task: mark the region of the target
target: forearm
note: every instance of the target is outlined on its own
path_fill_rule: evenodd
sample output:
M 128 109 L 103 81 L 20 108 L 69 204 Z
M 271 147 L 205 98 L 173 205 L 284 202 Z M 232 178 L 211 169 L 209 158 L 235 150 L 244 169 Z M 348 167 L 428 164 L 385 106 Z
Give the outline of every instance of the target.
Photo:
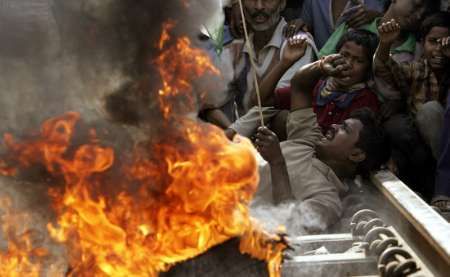
M 295 93 L 301 93 L 299 92 L 311 94 L 315 85 L 319 79 L 323 77 L 324 75 L 320 67 L 321 60 L 308 64 L 302 67 L 294 76 L 291 81 L 291 87 Z
M 274 103 L 274 93 L 277 84 L 285 72 L 289 69 L 289 65 L 284 64 L 280 60 L 280 62 L 276 64 L 262 80 L 259 85 L 260 90 L 261 102 L 262 106 L 272 106 Z M 251 93 L 251 106 L 255 106 L 258 104 L 256 91 L 254 88 Z
M 375 63 L 376 68 L 378 64 L 379 65 L 385 65 L 386 63 L 390 58 L 390 51 L 392 44 L 390 43 L 384 43 L 380 42 L 375 53 L 374 61 Z
M 289 177 L 286 165 L 284 158 L 278 162 L 270 164 L 271 171 L 272 187 L 272 196 L 275 204 L 278 204 L 287 200 L 293 200 L 294 198 L 290 184 Z
M 301 109 L 304 108 L 308 108 L 312 106 L 312 96 L 314 87 L 317 83 L 324 75 L 320 67 L 320 60 L 313 63 L 303 66 L 294 76 L 291 81 L 291 110 Z
M 221 110 L 217 108 L 213 109 L 210 109 L 205 111 L 205 116 L 207 120 L 207 121 L 220 127 L 224 129 L 228 128 L 231 124 L 231 122 L 222 110 Z

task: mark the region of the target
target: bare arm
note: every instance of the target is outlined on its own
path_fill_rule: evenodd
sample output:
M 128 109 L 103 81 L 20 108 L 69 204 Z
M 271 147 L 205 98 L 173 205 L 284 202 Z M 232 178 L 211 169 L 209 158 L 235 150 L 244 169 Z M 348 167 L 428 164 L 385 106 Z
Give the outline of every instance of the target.
M 393 44 L 397 39 L 400 34 L 400 26 L 394 19 L 389 21 L 381 24 L 378 29 L 380 39 L 378 47 L 376 51 L 374 60 L 376 66 L 381 65 L 385 63 L 390 59 L 390 50 Z
M 283 75 L 295 62 L 303 57 L 305 53 L 307 46 L 306 39 L 299 37 L 301 36 L 296 35 L 288 39 L 280 60 L 269 72 L 263 79 L 260 84 L 260 91 L 261 101 L 263 106 L 270 106 L 274 105 L 274 92 L 277 84 Z M 257 105 L 257 97 L 256 92 L 254 89 L 251 93 L 251 106 Z
M 231 122 L 228 118 L 223 111 L 217 108 L 213 108 L 215 109 L 211 109 L 204 111 L 207 121 L 213 124 L 218 126 L 223 129 L 224 129 L 228 128 L 231 124 Z
M 294 110 L 308 108 L 312 106 L 312 96 L 314 87 L 322 77 L 331 76 L 339 78 L 343 78 L 349 75 L 349 66 L 344 57 L 339 54 L 332 55 L 326 56 L 320 60 L 304 66 L 295 74 L 291 81 L 291 110 Z

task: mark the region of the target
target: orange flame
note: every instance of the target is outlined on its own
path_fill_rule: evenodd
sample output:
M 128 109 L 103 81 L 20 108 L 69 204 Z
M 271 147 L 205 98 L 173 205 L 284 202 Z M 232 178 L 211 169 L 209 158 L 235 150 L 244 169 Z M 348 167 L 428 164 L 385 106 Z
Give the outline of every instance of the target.
M 155 61 L 161 75 L 162 83 L 159 100 L 168 131 L 159 143 L 149 142 L 139 144 L 129 159 L 117 161 L 117 157 L 127 157 L 109 147 L 102 146 L 91 129 L 89 141 L 79 147 L 73 142 L 75 129 L 79 121 L 79 114 L 71 112 L 44 122 L 39 135 L 25 142 L 16 142 L 11 135 L 5 135 L 5 142 L 10 152 L 6 159 L 0 161 L 0 174 L 12 175 L 18 172 L 18 168 L 43 164 L 50 173 L 64 181 L 64 190 L 53 189 L 49 191 L 57 217 L 57 224 L 48 224 L 48 231 L 54 239 L 68 246 L 71 269 L 68 276 L 157 276 L 158 272 L 166 271 L 174 264 L 196 256 L 233 237 L 241 237 L 241 251 L 269 262 L 270 276 L 278 276 L 284 244 L 274 242 L 273 237 L 259 231 L 250 218 L 248 205 L 257 187 L 258 179 L 256 162 L 250 142 L 244 139 L 239 143 L 231 143 L 219 128 L 179 116 L 173 113 L 174 102 L 186 96 L 192 106 L 195 98 L 192 94 L 192 81 L 206 73 L 219 74 L 201 50 L 193 49 L 188 38 L 179 38 L 171 47 L 168 31 L 171 27 L 170 22 L 163 31 L 160 43 L 162 53 Z
M 203 50 L 192 48 L 190 40 L 186 37 L 178 38 L 172 46 L 167 45 L 171 38 L 169 34 L 170 30 L 174 28 L 174 21 L 169 21 L 163 24 L 163 29 L 159 44 L 159 49 L 163 51 L 154 62 L 159 72 L 162 79 L 162 87 L 159 91 L 161 109 L 165 118 L 168 119 L 171 114 L 174 115 L 172 108 L 176 102 L 175 97 L 185 96 L 183 103 L 190 110 L 194 110 L 194 104 L 195 98 L 192 94 L 192 82 L 196 79 L 206 74 L 212 74 L 219 75 L 220 71 L 212 64 L 207 54 Z
M 29 222 L 29 214 L 17 212 L 13 209 L 11 199 L 9 198 L 2 198 L 0 201 L 0 222 L 2 222 L 2 227 L 3 235 L 7 243 L 7 247 L 6 251 L 0 250 L 0 276 L 16 277 L 25 276 L 35 277 L 40 276 L 42 260 L 47 254 L 47 250 L 43 248 L 33 246 L 32 239 L 32 231 L 28 230 L 20 231 L 27 222 Z

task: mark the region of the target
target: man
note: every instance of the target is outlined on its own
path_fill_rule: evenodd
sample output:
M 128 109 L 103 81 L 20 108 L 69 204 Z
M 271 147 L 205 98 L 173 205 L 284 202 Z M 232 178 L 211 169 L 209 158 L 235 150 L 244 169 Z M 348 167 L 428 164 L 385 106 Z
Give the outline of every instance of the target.
M 342 212 L 340 197 L 348 188 L 341 181 L 347 178 L 354 178 L 356 174 L 368 175 L 370 171 L 378 169 L 389 157 L 389 145 L 383 133 L 376 124 L 372 113 L 366 110 L 357 111 L 340 125 L 334 125 L 323 137 L 316 121 L 316 116 L 311 108 L 313 87 L 310 80 L 319 79 L 325 76 L 334 76 L 338 78 L 348 77 L 351 71 L 348 64 L 341 55 L 330 55 L 319 61 L 305 66 L 295 75 L 292 81 L 292 94 L 291 109 L 287 123 L 288 140 L 280 144 L 276 135 L 266 127 L 260 127 L 257 134 L 256 145 L 259 152 L 268 163 L 261 167 L 260 186 L 253 203 L 255 207 L 269 203 L 279 204 L 285 201 L 294 201 L 296 206 L 288 221 L 288 230 L 297 233 L 313 233 L 323 231 L 338 221 Z
M 250 40 L 255 53 L 254 62 L 256 69 L 252 68 L 250 61 L 250 51 L 243 40 L 235 40 L 224 48 L 221 57 L 221 67 L 223 74 L 228 76 L 231 81 L 227 91 L 223 93 L 217 93 L 208 95 L 206 101 L 206 116 L 207 120 L 212 121 L 221 127 L 226 128 L 239 117 L 247 112 L 253 105 L 255 90 L 253 78 L 254 74 L 253 70 L 256 70 L 256 74 L 259 80 L 263 79 L 274 69 L 281 59 L 281 49 L 287 43 L 282 33 L 287 22 L 279 15 L 286 5 L 286 0 L 242 0 L 246 21 L 250 31 Z M 303 56 L 292 65 L 283 75 L 277 83 L 275 89 L 277 89 L 289 87 L 289 82 L 297 69 L 313 60 L 314 56 L 313 50 L 315 47 L 311 37 L 304 34 L 308 41 L 308 45 Z M 260 82 L 260 88 L 261 92 L 274 89 L 270 86 L 264 86 L 264 82 Z M 207 115 L 216 114 L 212 117 Z M 222 112 L 218 112 L 219 108 Z
M 347 23 L 348 27 L 356 28 L 370 22 L 375 18 L 380 16 L 383 11 L 383 3 L 379 0 L 360 0 L 356 1 L 352 0 L 327 0 L 323 1 L 311 0 L 306 0 L 303 4 L 300 19 L 305 23 L 307 27 L 312 33 L 316 44 L 319 49 L 324 45 L 335 30 L 342 23 Z

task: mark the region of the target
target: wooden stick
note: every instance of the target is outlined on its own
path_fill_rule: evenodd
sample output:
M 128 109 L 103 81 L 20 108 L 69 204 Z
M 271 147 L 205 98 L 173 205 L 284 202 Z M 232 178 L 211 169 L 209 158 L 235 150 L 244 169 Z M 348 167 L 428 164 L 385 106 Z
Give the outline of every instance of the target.
M 261 126 L 265 127 L 264 126 L 264 121 L 262 113 L 262 105 L 261 101 L 260 92 L 257 76 L 256 70 L 256 66 L 254 62 L 254 58 L 255 56 L 253 47 L 249 39 L 244 12 L 243 7 L 242 0 L 239 0 L 239 3 L 242 21 L 244 32 L 245 39 L 247 46 L 249 50 L 250 61 L 253 68 L 253 76 L 256 94 L 257 98 L 257 102 L 259 110 L 259 114 L 261 123 Z

